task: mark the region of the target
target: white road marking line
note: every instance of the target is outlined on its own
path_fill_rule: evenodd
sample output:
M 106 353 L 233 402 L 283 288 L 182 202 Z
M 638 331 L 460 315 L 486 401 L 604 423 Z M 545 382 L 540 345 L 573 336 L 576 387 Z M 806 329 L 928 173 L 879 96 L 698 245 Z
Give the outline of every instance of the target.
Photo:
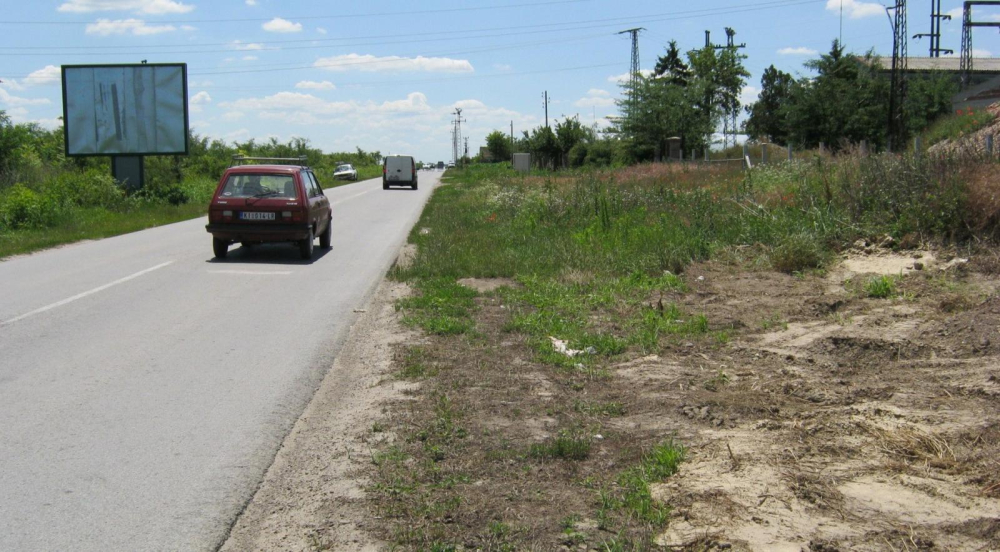
M 0 326 L 9 325 L 24 319 L 65 305 L 123 283 L 172 264 L 175 261 L 168 261 L 152 267 L 151 267 L 109 283 L 62 300 L 29 312 L 0 323 Z
M 338 205 L 357 198 L 377 190 L 378 189 L 372 189 L 340 200 L 335 202 L 331 200 L 331 208 L 336 205 Z
M 208 273 L 213 274 L 225 274 L 248 275 L 290 275 L 294 273 L 291 271 L 260 271 L 238 270 L 209 270 Z

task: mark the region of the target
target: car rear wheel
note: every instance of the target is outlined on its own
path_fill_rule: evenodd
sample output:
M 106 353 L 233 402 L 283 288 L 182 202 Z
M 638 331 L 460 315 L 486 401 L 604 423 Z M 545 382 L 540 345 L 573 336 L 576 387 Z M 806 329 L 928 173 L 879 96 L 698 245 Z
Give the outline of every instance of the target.
M 332 231 L 332 218 L 328 220 L 326 227 L 324 231 L 320 236 L 320 244 L 321 248 L 325 249 L 329 249 L 331 247 Z
M 419 189 L 418 188 L 418 186 L 417 182 L 414 182 L 412 185 L 412 189 L 415 190 Z
M 311 259 L 313 255 L 314 244 L 315 238 L 314 232 L 312 228 L 310 228 L 308 236 L 306 239 L 301 241 L 299 245 L 300 247 L 300 254 L 303 259 Z
M 383 184 L 383 190 L 387 190 L 389 189 L 389 185 L 388 183 L 384 181 Z
M 228 251 L 229 244 L 227 240 L 217 238 L 213 238 L 213 251 L 216 258 L 222 259 L 226 258 Z

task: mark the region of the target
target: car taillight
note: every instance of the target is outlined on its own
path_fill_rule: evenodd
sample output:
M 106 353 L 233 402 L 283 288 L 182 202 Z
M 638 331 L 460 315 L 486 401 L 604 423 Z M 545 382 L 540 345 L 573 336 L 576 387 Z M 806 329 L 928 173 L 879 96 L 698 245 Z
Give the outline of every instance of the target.
M 231 220 L 233 216 L 233 211 L 229 210 L 222 211 L 223 220 Z
M 282 213 L 282 217 L 285 218 L 291 218 L 292 214 L 292 212 L 290 211 L 283 211 Z
M 303 219 L 303 215 L 302 211 L 295 210 L 297 211 L 291 211 L 291 218 L 293 222 L 301 222 Z

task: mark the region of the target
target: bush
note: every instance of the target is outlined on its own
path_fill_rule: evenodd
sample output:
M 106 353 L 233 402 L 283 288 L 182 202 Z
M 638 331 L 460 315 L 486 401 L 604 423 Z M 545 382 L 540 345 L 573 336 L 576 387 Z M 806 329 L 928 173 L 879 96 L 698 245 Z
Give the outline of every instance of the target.
M 73 172 L 65 172 L 61 173 L 45 185 L 46 193 L 65 205 L 74 205 L 82 207 L 102 207 L 110 209 L 116 209 L 121 207 L 126 198 L 125 192 L 119 187 L 111 175 L 97 170 L 88 170 L 82 174 Z
M 58 217 L 60 210 L 58 203 L 20 184 L 11 188 L 0 200 L 0 227 L 7 229 L 32 228 L 41 227 L 54 222 Z

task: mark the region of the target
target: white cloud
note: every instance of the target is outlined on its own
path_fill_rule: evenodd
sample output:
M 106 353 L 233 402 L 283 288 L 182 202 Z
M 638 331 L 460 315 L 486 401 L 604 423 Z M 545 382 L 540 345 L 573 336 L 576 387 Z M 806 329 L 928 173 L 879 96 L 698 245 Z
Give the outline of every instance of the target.
M 786 47 L 778 50 L 777 53 L 780 55 L 813 56 L 819 54 L 816 50 L 805 47 Z
M 229 142 L 233 142 L 239 139 L 246 138 L 250 136 L 250 131 L 244 128 L 242 128 L 235 131 L 228 133 L 224 136 L 224 139 Z
M 856 0 L 827 0 L 826 9 L 840 14 L 841 6 L 850 19 L 858 19 L 875 16 L 882 16 L 886 13 L 884 5 L 877 3 L 867 2 L 863 2 Z
M 263 49 L 263 45 L 259 43 L 244 43 L 239 40 L 233 40 L 232 45 L 233 49 L 241 51 L 254 51 Z
M 402 72 L 417 71 L 459 73 L 464 72 L 473 72 L 474 68 L 468 60 L 418 56 L 414 58 L 395 56 L 378 57 L 371 55 L 361 55 L 353 53 L 325 58 L 321 58 L 314 63 L 314 67 L 335 71 L 341 71 L 354 70 L 368 72 Z
M 740 101 L 741 105 L 749 105 L 757 101 L 761 92 L 760 88 L 753 86 L 746 86 L 741 90 Z
M 32 72 L 26 77 L 20 80 L 10 79 L 4 79 L 0 87 L 7 88 L 13 90 L 23 90 L 31 86 L 36 86 L 58 84 L 61 78 L 61 69 L 53 65 L 48 65 L 45 67 Z
M 258 60 L 258 57 L 253 55 L 247 55 L 242 57 L 243 62 L 244 61 L 254 61 Z
M 574 106 L 581 108 L 591 108 L 598 107 L 602 108 L 613 107 L 615 104 L 615 100 L 611 97 L 611 93 L 602 89 L 590 89 L 584 97 L 574 102 Z
M 208 92 L 204 91 L 200 91 L 194 95 L 190 98 L 189 104 L 196 105 L 200 105 L 210 103 L 212 102 L 212 99 Z
M 94 23 L 88 24 L 85 29 L 86 34 L 103 36 L 129 34 L 140 36 L 157 34 L 175 31 L 175 27 L 171 25 L 147 25 L 144 21 L 136 19 L 117 20 L 99 19 Z
M 973 48 L 972 52 L 973 58 L 988 58 L 993 57 L 993 53 L 988 50 L 976 48 Z
M 294 33 L 302 31 L 302 23 L 296 23 L 277 17 L 262 25 L 262 28 L 266 31 L 280 33 Z
M 85 13 L 104 11 L 127 11 L 151 15 L 174 14 L 186 13 L 193 10 L 195 6 L 172 0 L 70 0 L 58 6 L 58 12 Z
M 498 71 L 508 71 L 512 70 L 512 66 L 508 64 L 501 63 L 493 64 L 493 68 Z
M 197 30 L 197 27 L 196 27 L 189 25 L 181 25 L 180 28 L 182 31 L 189 32 L 193 32 Z
M 202 113 L 204 105 L 211 103 L 212 100 L 210 95 L 206 91 L 201 91 L 189 98 L 189 110 L 193 113 Z
M 226 121 L 233 121 L 241 119 L 245 116 L 245 113 L 238 111 L 229 111 L 220 116 L 220 118 Z
M 335 90 L 336 86 L 332 83 L 324 80 L 320 82 L 314 81 L 301 81 L 296 84 L 294 88 L 301 89 L 326 90 Z
M 2 104 L 13 107 L 21 107 L 33 105 L 46 105 L 51 103 L 50 99 L 42 98 L 36 98 L 32 99 L 13 96 L 4 89 L 0 88 L 0 104 Z
M 317 32 L 322 35 L 326 35 L 327 34 L 327 30 L 324 28 L 320 27 L 316 29 Z
M 245 0 L 246 5 L 249 6 L 255 6 L 257 5 L 257 1 L 255 0 Z
M 623 73 L 623 74 L 612 76 L 607 78 L 608 82 L 620 84 L 624 84 L 628 82 L 631 76 L 631 73 Z M 653 72 L 652 70 L 640 70 L 640 74 L 646 77 L 652 76 Z

